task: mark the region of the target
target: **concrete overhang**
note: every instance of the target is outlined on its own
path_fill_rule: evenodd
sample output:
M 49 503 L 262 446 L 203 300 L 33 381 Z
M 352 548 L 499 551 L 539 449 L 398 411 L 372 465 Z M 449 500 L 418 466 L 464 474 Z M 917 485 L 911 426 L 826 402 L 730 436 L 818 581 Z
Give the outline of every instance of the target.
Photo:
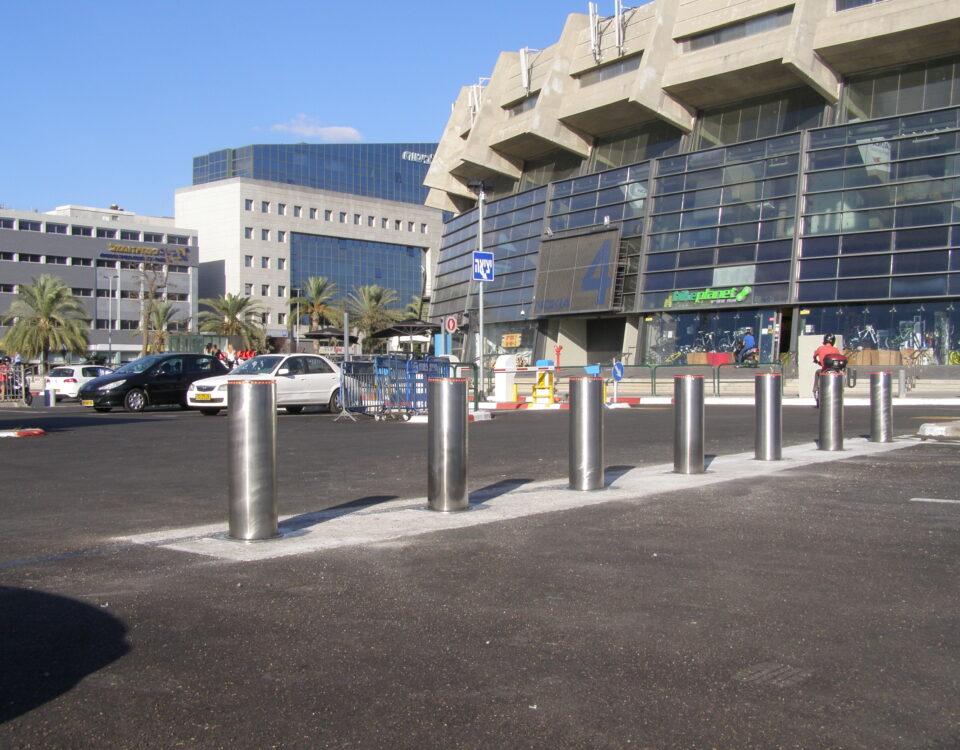
M 808 82 L 798 75 L 792 67 L 784 65 L 780 58 L 763 62 L 731 71 L 677 82 L 672 84 L 664 85 L 664 90 L 676 99 L 693 108 L 700 109 L 716 107 L 733 102 L 746 100 L 772 93 L 808 85 Z M 723 69 L 719 65 L 714 69 Z
M 628 98 L 624 98 L 599 105 L 587 110 L 569 108 L 567 113 L 560 116 L 561 121 L 580 131 L 596 137 L 632 126 L 638 126 L 659 119 L 656 113 Z

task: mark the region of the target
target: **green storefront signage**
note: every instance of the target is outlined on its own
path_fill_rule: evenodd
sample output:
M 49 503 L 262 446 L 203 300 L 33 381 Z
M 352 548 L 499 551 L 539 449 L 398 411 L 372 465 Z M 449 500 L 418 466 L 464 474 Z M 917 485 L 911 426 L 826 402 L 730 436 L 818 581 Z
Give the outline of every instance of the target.
M 746 285 L 741 287 L 735 286 L 724 288 L 711 288 L 699 290 L 681 290 L 673 292 L 665 301 L 665 307 L 671 307 L 676 304 L 683 305 L 694 305 L 708 303 L 742 302 L 751 294 L 752 288 Z

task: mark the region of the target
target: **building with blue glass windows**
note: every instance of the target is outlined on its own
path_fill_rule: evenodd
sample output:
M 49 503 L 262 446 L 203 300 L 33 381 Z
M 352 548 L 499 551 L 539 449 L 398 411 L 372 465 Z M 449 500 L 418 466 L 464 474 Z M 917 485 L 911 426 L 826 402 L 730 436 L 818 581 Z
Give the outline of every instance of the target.
M 836 333 L 864 364 L 914 363 L 926 367 L 960 363 L 960 11 L 956 2 L 908 0 L 656 1 L 609 16 L 569 15 L 560 39 L 548 47 L 500 53 L 490 78 L 461 90 L 427 176 L 428 205 L 458 213 L 446 224 L 432 301 L 431 317 L 476 315 L 478 293 L 469 268 L 482 207 L 483 245 L 495 254 L 496 280 L 484 284 L 485 356 L 521 350 L 543 358 L 562 345 L 564 364 L 602 363 L 621 356 L 628 364 L 698 362 L 704 353 L 729 351 L 748 326 L 756 333 L 764 362 L 797 352 L 801 337 Z M 464 355 L 476 357 L 472 338 Z
M 302 321 L 289 320 L 290 300 L 309 277 L 322 276 L 332 280 L 343 297 L 361 286 L 376 284 L 395 291 L 403 307 L 415 296 L 430 296 L 442 228 L 443 212 L 422 205 L 428 192 L 422 183 L 437 145 L 430 143 L 402 143 L 394 144 L 297 144 L 257 145 L 218 151 L 194 158 L 194 185 L 176 191 L 176 219 L 197 230 L 200 246 L 200 297 L 232 293 L 253 297 L 264 310 L 263 319 L 269 335 L 280 337 Z

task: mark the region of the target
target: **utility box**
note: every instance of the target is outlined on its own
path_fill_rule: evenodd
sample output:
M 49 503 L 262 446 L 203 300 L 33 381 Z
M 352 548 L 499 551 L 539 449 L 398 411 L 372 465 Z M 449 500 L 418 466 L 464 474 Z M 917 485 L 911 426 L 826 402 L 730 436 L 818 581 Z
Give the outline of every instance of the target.
M 800 397 L 813 397 L 814 376 L 821 368 L 813 362 L 813 355 L 817 348 L 823 344 L 823 337 L 827 334 L 805 335 L 801 334 L 798 338 L 798 380 Z M 843 350 L 843 337 L 835 334 L 836 340 L 834 344 L 838 350 Z

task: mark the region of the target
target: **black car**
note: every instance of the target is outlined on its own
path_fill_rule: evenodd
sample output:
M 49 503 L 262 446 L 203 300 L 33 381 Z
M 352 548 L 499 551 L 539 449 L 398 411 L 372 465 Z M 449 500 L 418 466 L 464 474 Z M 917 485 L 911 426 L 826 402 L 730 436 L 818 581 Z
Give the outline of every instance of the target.
M 147 405 L 176 404 L 186 408 L 186 396 L 188 387 L 193 381 L 227 373 L 227 367 L 216 358 L 208 355 L 183 353 L 170 353 L 145 356 L 124 365 L 115 371 L 84 383 L 78 393 L 78 397 L 82 404 L 100 412 L 108 412 L 114 407 L 122 407 L 131 412 L 141 412 Z

